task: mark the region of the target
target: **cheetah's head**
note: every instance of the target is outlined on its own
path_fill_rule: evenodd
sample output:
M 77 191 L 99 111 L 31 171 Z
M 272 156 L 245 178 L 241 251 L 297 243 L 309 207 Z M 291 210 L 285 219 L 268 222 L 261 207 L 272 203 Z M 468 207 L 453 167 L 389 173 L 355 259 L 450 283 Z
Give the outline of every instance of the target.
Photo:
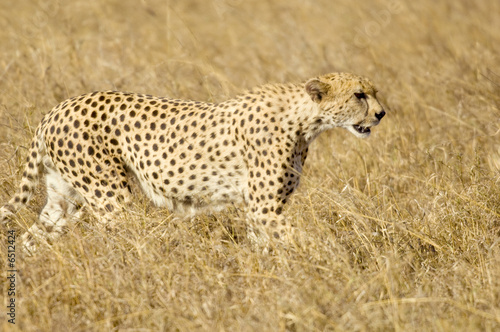
M 364 138 L 370 135 L 372 126 L 376 126 L 385 115 L 385 111 L 379 102 L 376 97 L 377 90 L 368 79 L 351 74 L 345 73 L 333 73 L 314 78 L 306 82 L 305 89 L 313 101 L 318 104 L 320 111 L 318 118 L 326 127 L 342 127 L 347 129 L 356 136 Z

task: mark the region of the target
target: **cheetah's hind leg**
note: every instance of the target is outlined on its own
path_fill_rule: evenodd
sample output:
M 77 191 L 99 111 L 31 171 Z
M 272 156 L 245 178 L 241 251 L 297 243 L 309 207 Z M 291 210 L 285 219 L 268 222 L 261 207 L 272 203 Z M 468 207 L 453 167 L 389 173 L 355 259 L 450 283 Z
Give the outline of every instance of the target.
M 46 167 L 46 175 L 47 201 L 39 216 L 39 220 L 34 224 L 30 228 L 22 237 L 22 242 L 26 251 L 32 252 L 36 249 L 35 242 L 42 241 L 48 240 L 50 242 L 57 240 L 66 230 L 68 223 L 80 217 L 80 208 L 85 201 L 82 197 L 71 185 L 62 178 L 58 171 L 52 168 Z
M 98 222 L 97 227 L 104 231 L 112 233 L 120 229 L 120 223 L 126 218 L 132 216 L 136 216 L 135 212 L 130 208 L 132 204 L 133 198 L 129 184 L 130 177 L 133 176 L 123 164 L 116 158 L 108 158 L 100 161 L 96 167 L 100 171 L 91 173 L 90 170 L 84 170 L 84 183 L 90 184 L 88 189 L 78 188 L 78 190 Z

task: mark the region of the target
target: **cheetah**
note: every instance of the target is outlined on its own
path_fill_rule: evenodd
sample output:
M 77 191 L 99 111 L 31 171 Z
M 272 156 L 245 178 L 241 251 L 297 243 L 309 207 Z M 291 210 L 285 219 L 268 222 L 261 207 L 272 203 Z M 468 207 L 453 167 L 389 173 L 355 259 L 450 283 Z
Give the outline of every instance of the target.
M 28 230 L 25 243 L 36 237 L 53 241 L 63 234 L 68 223 L 79 218 L 82 206 L 87 206 L 100 222 L 107 225 L 118 219 L 132 200 L 130 181 L 132 175 L 153 203 L 180 215 L 190 215 L 211 210 L 219 210 L 230 204 L 243 206 L 247 225 L 247 237 L 253 242 L 266 245 L 271 241 L 286 241 L 294 229 L 282 213 L 284 206 L 298 185 L 310 144 L 321 132 L 336 127 L 344 127 L 359 138 L 369 137 L 372 127 L 377 125 L 386 113 L 376 97 L 377 90 L 368 79 L 348 73 L 334 73 L 316 77 L 299 84 L 270 84 L 252 89 L 232 99 L 219 103 L 180 100 L 141 94 L 112 91 L 90 93 L 66 100 L 51 110 L 42 120 L 31 143 L 19 189 L 9 202 L 0 209 L 0 223 L 6 224 L 18 210 L 27 204 L 34 192 L 40 178 L 45 175 L 48 200 L 40 213 L 39 220 Z

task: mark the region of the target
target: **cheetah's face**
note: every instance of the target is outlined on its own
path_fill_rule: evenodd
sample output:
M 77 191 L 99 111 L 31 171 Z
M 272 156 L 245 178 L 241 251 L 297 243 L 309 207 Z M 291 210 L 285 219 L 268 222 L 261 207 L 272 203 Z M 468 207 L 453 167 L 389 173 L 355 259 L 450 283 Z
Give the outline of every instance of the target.
M 377 99 L 376 96 L 377 91 L 369 80 L 355 75 L 354 74 L 331 74 L 312 79 L 306 83 L 305 89 L 320 108 L 322 121 L 326 122 L 332 127 L 341 127 L 345 128 L 358 137 L 364 138 L 369 136 L 371 132 L 371 127 L 378 125 L 380 121 L 385 115 L 385 111 Z

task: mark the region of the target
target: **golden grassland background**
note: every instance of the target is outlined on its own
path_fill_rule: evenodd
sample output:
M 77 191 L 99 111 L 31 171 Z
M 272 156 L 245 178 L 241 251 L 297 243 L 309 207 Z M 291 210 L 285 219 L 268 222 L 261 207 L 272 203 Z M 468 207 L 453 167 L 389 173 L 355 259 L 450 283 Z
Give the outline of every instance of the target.
M 108 235 L 92 228 L 96 221 L 87 216 L 55 244 L 42 246 L 31 258 L 17 249 L 17 314 L 15 327 L 6 322 L 6 278 L 2 275 L 0 330 L 25 331 L 195 331 L 499 331 L 500 323 L 500 1 L 363 1 L 235 0 L 54 1 L 14 0 L 0 10 L 0 204 L 4 204 L 17 188 L 29 141 L 42 116 L 61 100 L 93 90 L 116 89 L 189 99 L 220 102 L 247 88 L 268 82 L 299 81 L 331 71 L 346 71 L 370 77 L 378 87 L 388 114 L 369 139 L 361 141 L 341 128 L 323 134 L 312 145 L 299 190 L 288 205 L 287 215 L 297 222 L 300 241 L 288 250 L 265 255 L 252 251 L 237 211 L 227 211 L 214 217 L 202 216 L 187 222 L 173 221 L 168 211 L 154 208 L 140 195 L 132 209 L 145 217 L 123 220 L 121 230 Z M 45 199 L 41 191 L 15 221 L 19 235 L 34 221 Z M 6 229 L 0 235 L 0 265 L 4 271 L 7 258 Z

